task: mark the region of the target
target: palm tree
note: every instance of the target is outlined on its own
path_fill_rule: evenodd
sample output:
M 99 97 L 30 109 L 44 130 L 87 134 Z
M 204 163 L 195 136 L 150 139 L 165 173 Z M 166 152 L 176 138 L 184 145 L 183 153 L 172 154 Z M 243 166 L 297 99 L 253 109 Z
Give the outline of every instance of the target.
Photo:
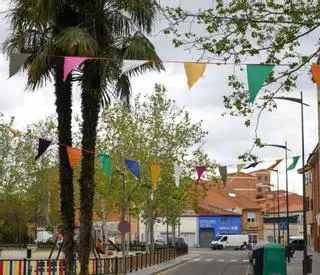
M 56 110 L 58 117 L 58 138 L 59 144 L 72 145 L 71 121 L 72 119 L 72 80 L 71 76 L 65 81 L 63 81 L 63 68 L 64 64 L 63 55 L 79 55 L 83 54 L 81 48 L 68 44 L 64 44 L 64 36 L 69 37 L 74 28 L 80 38 L 83 30 L 75 28 L 80 24 L 82 19 L 77 11 L 76 5 L 72 5 L 72 1 L 56 0 L 11 0 L 11 9 L 8 14 L 8 18 L 11 24 L 12 30 L 7 40 L 4 45 L 4 48 L 9 54 L 14 52 L 27 53 L 32 54 L 25 66 L 28 71 L 28 76 L 27 87 L 33 90 L 43 85 L 48 81 L 53 79 L 55 84 L 56 106 Z M 59 167 L 61 188 L 60 193 L 60 207 L 64 237 L 64 243 L 63 250 L 65 255 L 66 269 L 66 274 L 73 274 L 75 244 L 74 243 L 74 204 L 73 171 L 69 164 L 65 146 L 59 146 L 59 153 L 60 163 Z M 87 47 L 85 54 L 89 54 L 95 55 L 95 50 Z
M 81 81 L 82 91 L 82 104 L 81 108 L 83 121 L 82 128 L 82 148 L 87 149 L 83 153 L 83 157 L 81 165 L 80 186 L 80 201 L 81 205 L 80 220 L 81 227 L 80 232 L 80 249 L 81 275 L 88 275 L 89 249 L 91 240 L 92 228 L 92 213 L 95 187 L 94 172 L 95 165 L 94 154 L 85 152 L 90 151 L 95 153 L 98 120 L 101 107 L 106 106 L 111 102 L 112 97 L 118 98 L 128 105 L 131 91 L 129 77 L 130 75 L 142 73 L 148 70 L 162 70 L 163 66 L 152 44 L 142 32 L 150 33 L 151 32 L 157 9 L 157 5 L 156 1 L 149 0 L 119 1 L 121 0 L 105 1 L 85 1 L 80 9 L 86 16 L 86 21 L 82 25 L 96 41 L 98 57 L 111 57 L 113 61 L 87 61 L 82 68 L 82 73 L 77 79 Z M 121 71 L 123 59 L 144 59 L 156 61 L 141 66 L 131 71 L 127 74 L 121 74 Z

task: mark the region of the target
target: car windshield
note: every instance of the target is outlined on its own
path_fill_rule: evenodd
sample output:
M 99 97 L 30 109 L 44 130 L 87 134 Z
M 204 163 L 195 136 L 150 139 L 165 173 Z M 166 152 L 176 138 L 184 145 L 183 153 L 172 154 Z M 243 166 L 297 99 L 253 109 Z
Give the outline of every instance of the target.
M 217 241 L 218 241 L 224 236 L 217 235 L 214 240 Z

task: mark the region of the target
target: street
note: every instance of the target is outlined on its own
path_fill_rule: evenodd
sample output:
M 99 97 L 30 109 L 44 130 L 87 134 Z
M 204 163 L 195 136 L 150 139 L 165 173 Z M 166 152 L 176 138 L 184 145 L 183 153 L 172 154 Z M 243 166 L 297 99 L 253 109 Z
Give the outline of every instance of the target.
M 219 250 L 215 250 L 207 249 L 190 249 L 189 254 L 200 254 L 199 256 L 177 267 L 167 271 L 159 274 L 172 275 L 176 275 L 180 274 L 187 275 L 205 274 L 224 275 L 246 275 L 249 268 L 249 262 L 247 252 L 243 251 L 225 250 L 217 251 Z

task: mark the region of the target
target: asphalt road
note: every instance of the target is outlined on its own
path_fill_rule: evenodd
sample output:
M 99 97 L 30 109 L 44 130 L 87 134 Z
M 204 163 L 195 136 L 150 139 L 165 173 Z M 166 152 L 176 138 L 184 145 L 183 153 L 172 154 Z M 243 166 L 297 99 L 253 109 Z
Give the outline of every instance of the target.
M 185 275 L 194 275 L 198 274 L 201 275 L 205 274 L 224 275 L 246 275 L 249 269 L 249 263 L 248 256 L 247 252 L 230 250 L 214 251 L 210 249 L 197 249 L 194 253 L 200 254 L 198 257 L 190 261 L 165 272 L 161 273 L 167 275 L 176 275 L 180 274 Z M 188 253 L 192 253 L 192 250 Z

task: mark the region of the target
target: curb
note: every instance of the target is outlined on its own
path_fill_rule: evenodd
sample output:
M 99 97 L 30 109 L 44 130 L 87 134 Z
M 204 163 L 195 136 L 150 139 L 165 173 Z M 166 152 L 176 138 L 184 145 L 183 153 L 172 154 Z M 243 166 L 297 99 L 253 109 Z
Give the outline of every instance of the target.
M 198 255 L 196 256 L 195 256 L 187 260 L 181 261 L 181 262 L 169 267 L 167 267 L 163 269 L 156 272 L 150 273 L 150 275 L 158 275 L 162 273 L 163 272 L 165 272 L 180 266 L 200 256 Z

